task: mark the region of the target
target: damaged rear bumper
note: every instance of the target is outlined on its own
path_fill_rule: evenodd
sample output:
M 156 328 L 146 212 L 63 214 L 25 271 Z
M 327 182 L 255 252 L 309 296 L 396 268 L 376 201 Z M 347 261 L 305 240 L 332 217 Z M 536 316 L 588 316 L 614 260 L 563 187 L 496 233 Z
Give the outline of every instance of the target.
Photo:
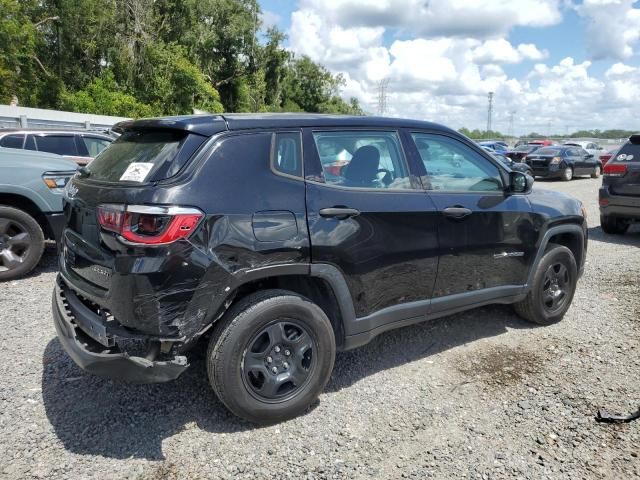
M 64 349 L 77 365 L 86 371 L 100 376 L 122 381 L 141 384 L 165 382 L 175 379 L 187 369 L 189 365 L 185 356 L 175 356 L 172 360 L 162 361 L 153 361 L 143 357 L 132 356 L 125 352 L 118 351 L 117 343 L 111 347 L 107 347 L 95 340 L 98 333 L 99 325 L 90 333 L 80 328 L 78 324 L 87 325 L 97 324 L 96 320 L 90 317 L 90 313 L 86 312 L 81 308 L 72 309 L 58 281 L 53 292 L 52 308 L 54 324 L 60 341 Z

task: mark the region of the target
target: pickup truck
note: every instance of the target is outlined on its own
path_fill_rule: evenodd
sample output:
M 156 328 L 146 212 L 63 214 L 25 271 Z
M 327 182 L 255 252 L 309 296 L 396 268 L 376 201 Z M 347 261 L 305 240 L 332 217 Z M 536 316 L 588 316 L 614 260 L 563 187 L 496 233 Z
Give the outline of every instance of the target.
M 46 239 L 59 240 L 64 222 L 62 202 L 65 187 L 68 181 L 75 173 L 78 164 L 55 154 L 7 148 L 0 148 L 0 281 L 11 280 L 27 274 L 39 263 L 43 253 Z

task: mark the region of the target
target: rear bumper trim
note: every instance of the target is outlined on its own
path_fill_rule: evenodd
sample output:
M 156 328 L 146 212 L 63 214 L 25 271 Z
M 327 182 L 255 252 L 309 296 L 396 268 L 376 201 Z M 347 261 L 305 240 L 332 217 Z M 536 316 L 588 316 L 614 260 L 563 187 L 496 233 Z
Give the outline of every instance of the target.
M 65 301 L 63 293 L 58 283 L 56 283 L 52 303 L 53 319 L 60 343 L 66 352 L 80 368 L 91 373 L 104 377 L 127 382 L 143 384 L 150 383 L 158 383 L 173 380 L 183 373 L 189 366 L 186 356 L 177 356 L 169 361 L 152 361 L 141 357 L 131 356 L 125 352 L 111 352 L 105 347 L 100 352 L 90 350 L 87 342 L 79 337 L 79 328 L 74 320 L 69 308 Z

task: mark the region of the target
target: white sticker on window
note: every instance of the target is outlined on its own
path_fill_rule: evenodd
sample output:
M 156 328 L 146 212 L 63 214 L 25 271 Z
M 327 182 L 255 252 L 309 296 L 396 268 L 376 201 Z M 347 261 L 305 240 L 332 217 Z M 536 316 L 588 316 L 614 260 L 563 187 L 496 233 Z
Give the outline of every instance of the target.
M 628 154 L 626 158 L 627 161 L 629 161 L 633 160 L 634 156 L 633 154 Z
M 626 154 L 620 154 L 622 155 L 618 155 L 617 158 L 618 161 L 622 161 L 626 160 L 627 156 Z
M 126 170 L 120 178 L 121 181 L 143 182 L 150 171 L 153 167 L 155 163 L 150 163 L 134 162 L 129 165 Z

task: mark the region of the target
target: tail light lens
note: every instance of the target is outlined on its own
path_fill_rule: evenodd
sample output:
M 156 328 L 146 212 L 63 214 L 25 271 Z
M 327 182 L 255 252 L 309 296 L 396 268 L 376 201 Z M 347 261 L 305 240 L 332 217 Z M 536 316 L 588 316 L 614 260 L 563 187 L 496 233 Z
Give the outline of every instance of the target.
M 613 176 L 620 177 L 624 176 L 627 172 L 627 166 L 623 164 L 615 164 L 607 163 L 604 167 L 603 173 L 607 176 Z
M 114 232 L 118 234 L 125 240 L 132 243 L 148 245 L 157 245 L 170 243 L 189 236 L 194 230 L 204 215 L 198 209 L 178 207 L 157 207 L 128 205 L 130 206 L 108 204 L 97 206 L 97 214 L 98 220 L 103 230 Z

